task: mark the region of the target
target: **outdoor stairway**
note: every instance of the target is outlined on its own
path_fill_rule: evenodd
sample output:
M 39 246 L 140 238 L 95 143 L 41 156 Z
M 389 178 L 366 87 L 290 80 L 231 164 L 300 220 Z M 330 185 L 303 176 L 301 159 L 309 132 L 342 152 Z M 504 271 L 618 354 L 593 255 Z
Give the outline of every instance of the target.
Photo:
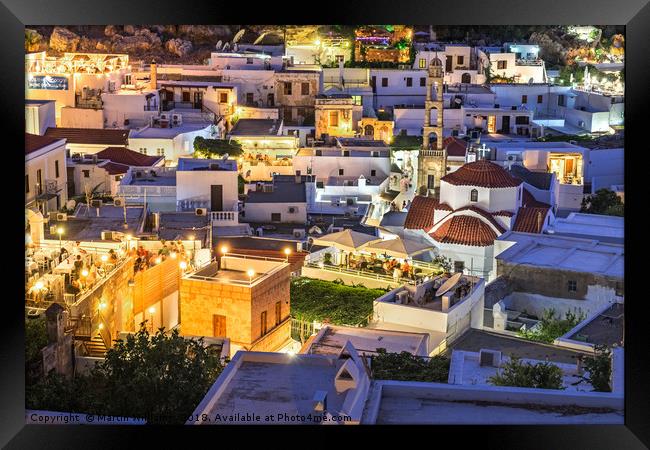
M 102 339 L 99 332 L 93 336 L 91 340 L 86 343 L 86 347 L 88 351 L 88 356 L 93 357 L 104 357 L 107 349 Z

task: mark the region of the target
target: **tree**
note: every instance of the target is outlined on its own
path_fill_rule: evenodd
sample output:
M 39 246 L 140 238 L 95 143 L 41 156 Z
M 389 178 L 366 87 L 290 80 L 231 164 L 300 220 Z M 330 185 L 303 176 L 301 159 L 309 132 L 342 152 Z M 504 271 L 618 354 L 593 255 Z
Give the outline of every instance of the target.
M 92 201 L 97 195 L 98 188 L 104 183 L 102 182 L 101 182 L 91 189 L 88 184 L 84 184 L 84 194 L 86 201 L 86 215 L 89 216 L 90 214 L 90 209 L 92 202 Z
M 614 191 L 604 188 L 595 191 L 597 193 L 586 196 L 582 201 L 581 208 L 581 212 L 584 212 L 594 214 L 613 215 L 622 216 L 624 212 L 623 203 L 619 196 Z
M 446 383 L 448 381 L 450 362 L 449 358 L 439 355 L 428 358 L 414 355 L 406 351 L 399 353 L 393 353 L 387 352 L 385 348 L 377 348 L 377 355 L 373 355 L 371 364 L 372 378 L 384 380 L 411 381 L 436 382 L 442 382 Z
M 611 392 L 610 380 L 612 371 L 611 358 L 611 352 L 607 346 L 603 345 L 595 345 L 594 352 L 594 356 L 590 356 L 584 357 L 583 361 L 584 367 L 586 371 L 586 375 L 579 376 L 580 380 L 573 384 L 578 384 L 585 381 L 592 385 L 594 391 L 603 392 Z
M 176 329 L 169 333 L 165 333 L 163 327 L 151 336 L 143 321 L 139 331 L 123 340 L 117 340 L 113 348 L 108 350 L 105 360 L 92 369 L 88 375 L 79 375 L 69 381 L 53 375 L 29 390 L 27 404 L 29 408 L 62 410 L 67 411 L 141 418 L 146 418 L 148 423 L 184 423 L 194 410 L 223 369 L 218 350 L 204 346 L 203 339 L 188 339 L 181 337 Z
M 239 156 L 244 153 L 241 144 L 235 140 L 207 139 L 200 136 L 195 138 L 193 145 L 194 149 L 194 158 L 203 158 L 214 159 L 219 158 L 226 154 L 230 156 Z
M 571 311 L 566 312 L 564 320 L 557 316 L 554 309 L 549 309 L 544 311 L 543 316 L 539 324 L 535 329 L 519 331 L 519 335 L 527 339 L 540 342 L 551 343 L 557 338 L 565 334 L 583 320 L 586 317 L 581 312 L 575 313 Z
M 542 362 L 534 364 L 526 362 L 524 364 L 519 357 L 512 356 L 508 362 L 502 365 L 501 370 L 495 375 L 487 380 L 492 384 L 498 386 L 504 386 L 523 387 L 547 389 L 563 389 L 562 382 L 562 370 L 557 366 L 548 362 Z

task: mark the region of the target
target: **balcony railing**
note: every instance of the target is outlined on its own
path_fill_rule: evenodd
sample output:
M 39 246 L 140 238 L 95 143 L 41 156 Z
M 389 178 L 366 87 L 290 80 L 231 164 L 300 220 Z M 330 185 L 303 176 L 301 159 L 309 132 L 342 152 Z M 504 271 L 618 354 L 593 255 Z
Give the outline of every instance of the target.
M 429 157 L 441 157 L 444 155 L 444 151 L 434 150 L 420 150 L 422 156 Z
M 238 215 L 239 215 L 237 211 L 211 211 L 210 214 L 211 221 L 213 226 L 221 226 L 238 225 Z
M 544 63 L 544 61 L 540 59 L 517 59 L 516 61 L 516 65 L 523 66 L 542 66 Z

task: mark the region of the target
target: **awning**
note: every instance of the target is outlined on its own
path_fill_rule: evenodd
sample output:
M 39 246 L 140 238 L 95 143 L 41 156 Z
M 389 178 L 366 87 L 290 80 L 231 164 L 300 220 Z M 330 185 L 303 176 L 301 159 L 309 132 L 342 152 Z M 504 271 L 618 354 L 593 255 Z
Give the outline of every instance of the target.
M 378 237 L 354 231 L 349 229 L 344 230 L 339 232 L 333 233 L 317 238 L 313 238 L 313 244 L 328 247 L 333 247 L 348 252 L 352 252 L 358 250 L 367 244 L 372 242 L 381 241 Z
M 385 240 L 367 245 L 363 249 L 363 251 L 381 254 L 386 254 L 394 257 L 403 259 L 417 255 L 433 248 L 433 246 L 428 244 L 419 242 L 409 239 L 403 239 L 399 237 L 395 239 Z

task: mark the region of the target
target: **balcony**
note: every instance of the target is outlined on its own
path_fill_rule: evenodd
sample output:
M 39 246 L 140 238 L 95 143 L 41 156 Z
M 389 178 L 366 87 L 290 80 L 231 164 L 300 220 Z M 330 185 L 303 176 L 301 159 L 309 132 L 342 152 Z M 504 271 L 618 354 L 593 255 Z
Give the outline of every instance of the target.
M 422 156 L 429 157 L 441 157 L 444 155 L 444 151 L 434 150 L 420 150 L 420 154 L 421 152 Z
M 238 225 L 238 218 L 239 214 L 238 211 L 211 211 L 210 216 L 211 222 L 213 226 L 229 226 Z
M 519 66 L 543 66 L 545 62 L 541 59 L 517 59 L 515 64 Z

